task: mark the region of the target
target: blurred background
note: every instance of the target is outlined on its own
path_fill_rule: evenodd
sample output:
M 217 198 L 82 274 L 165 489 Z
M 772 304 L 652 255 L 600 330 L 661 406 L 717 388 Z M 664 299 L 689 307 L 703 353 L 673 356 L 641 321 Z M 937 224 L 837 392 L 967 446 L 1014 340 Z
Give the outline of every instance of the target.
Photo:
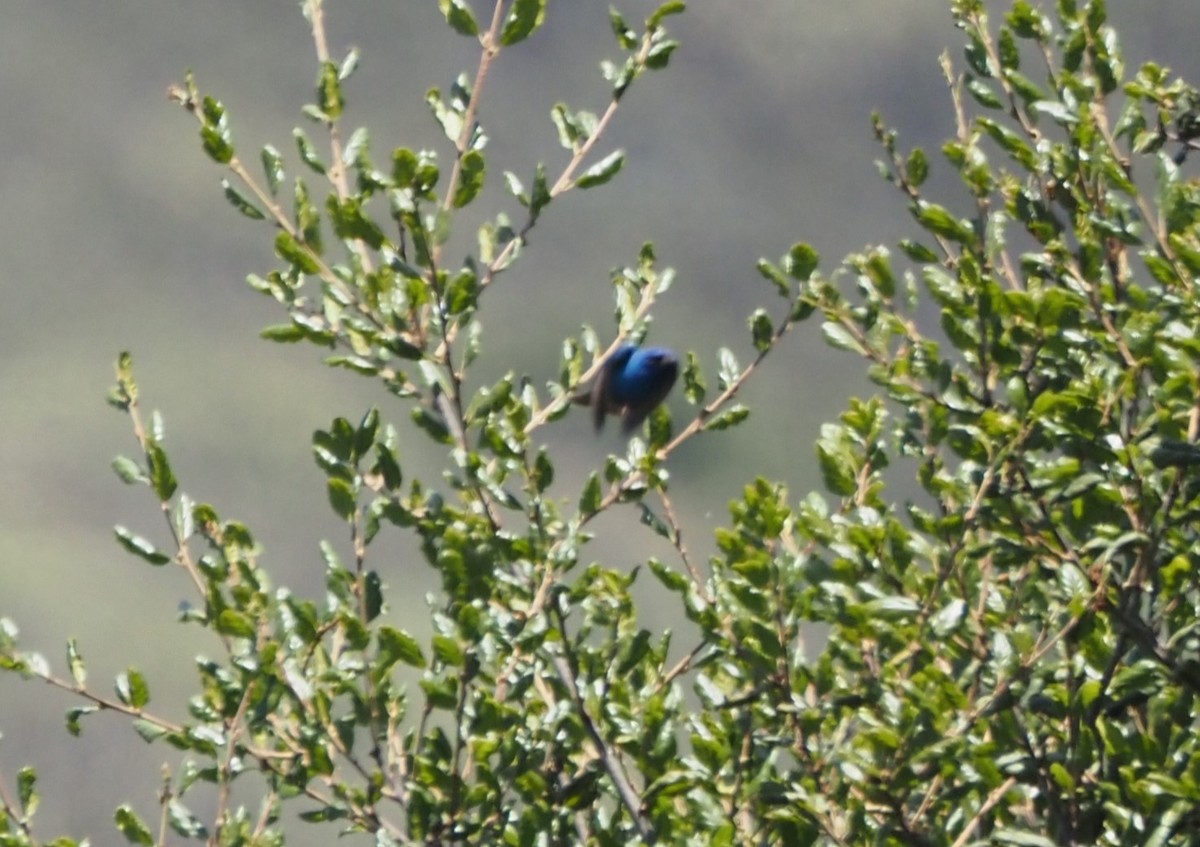
M 117 549 L 111 529 L 118 522 L 161 542 L 163 521 L 146 490 L 123 487 L 108 467 L 115 454 L 136 452 L 127 418 L 104 405 L 118 351 L 132 350 L 146 407 L 163 411 L 169 450 L 183 491 L 252 527 L 276 582 L 319 598 L 322 589 L 321 538 L 345 543 L 310 452 L 311 433 L 339 414 L 355 422 L 373 404 L 391 421 L 406 421 L 408 411 L 371 381 L 323 367 L 316 348 L 267 344 L 257 331 L 286 318 L 243 281 L 272 267 L 272 229 L 239 216 L 221 196 L 222 171 L 201 152 L 194 119 L 166 100 L 166 89 L 192 68 L 202 91 L 224 101 L 241 157 L 254 165 L 262 143 L 275 144 L 296 174 L 291 128 L 304 122 L 316 70 L 308 24 L 292 0 L 129 0 L 76 4 L 13 0 L 0 35 L 0 614 L 21 626 L 23 647 L 43 651 L 63 674 L 65 639 L 77 636 L 97 689 L 131 664 L 147 675 L 157 710 L 181 719 L 196 654 L 215 649 L 197 630 L 174 622 L 189 587 L 174 568 L 152 569 Z M 696 3 L 668 26 L 682 44 L 667 69 L 635 84 L 601 150 L 626 149 L 626 167 L 608 188 L 571 194 L 548 208 L 521 259 L 484 298 L 484 381 L 511 370 L 542 384 L 556 375 L 561 340 L 586 323 L 613 337 L 610 269 L 631 264 L 647 239 L 679 278 L 657 306 L 651 340 L 698 354 L 714 386 L 717 348 L 751 358 L 746 316 L 761 305 L 776 314 L 781 301 L 753 269 L 758 257 L 778 258 L 797 239 L 813 244 L 829 273 L 845 253 L 914 233 L 903 202 L 877 175 L 869 114 L 876 109 L 901 132 L 901 146 L 935 150 L 954 130 L 937 56 L 947 49 L 960 67 L 961 43 L 943 1 Z M 794 500 L 821 486 L 812 450 L 821 422 L 835 418 L 851 394 L 870 391 L 855 357 L 826 349 L 814 320 L 789 337 L 741 398 L 755 410 L 746 426 L 696 439 L 672 459 L 675 498 L 692 553 L 703 561 L 728 503 L 755 474 L 787 482 Z M 116 844 L 112 809 L 124 801 L 153 821 L 160 765 L 178 762 L 167 748 L 142 745 L 122 719 L 96 715 L 76 740 L 63 730 L 67 696 L 0 675 L 0 779 L 11 789 L 21 764 L 37 766 L 44 796 L 36 831 Z M 609 97 L 597 64 L 616 55 L 604 3 L 552 3 L 545 27 L 519 49 L 502 54 L 487 85 L 480 117 L 489 136 L 489 183 L 479 213 L 520 212 L 499 186 L 503 169 L 528 179 L 541 159 L 555 175 L 566 160 L 548 116 L 555 102 L 601 112 Z M 385 163 L 394 146 L 451 151 L 424 105 L 424 92 L 476 67 L 478 47 L 446 29 L 434 0 L 345 0 L 327 5 L 328 39 L 336 57 L 357 45 L 364 63 L 347 88 L 346 130 L 369 124 L 375 161 Z M 1109 3 L 1131 69 L 1151 57 L 1195 83 L 1200 77 L 1195 0 Z M 543 432 L 558 458 L 561 496 L 572 497 L 586 474 L 624 446 L 613 427 L 597 441 L 584 414 L 573 414 Z M 386 538 L 374 558 L 386 584 L 405 588 L 390 604 L 400 625 L 424 633 L 424 594 L 438 583 L 401 538 Z M 606 516 L 590 554 L 619 568 L 669 553 L 629 510 Z M 435 474 L 443 458 L 406 434 L 400 448 L 407 470 Z M 667 600 L 642 606 L 645 625 L 657 631 L 676 620 Z M 935 154 L 930 193 L 960 197 Z M 654 8 L 644 0 L 617 0 L 631 22 Z M 456 260 L 474 243 L 472 221 L 461 220 Z M 677 421 L 692 413 L 678 391 L 670 402 Z M 326 831 L 299 833 L 293 844 L 327 842 Z

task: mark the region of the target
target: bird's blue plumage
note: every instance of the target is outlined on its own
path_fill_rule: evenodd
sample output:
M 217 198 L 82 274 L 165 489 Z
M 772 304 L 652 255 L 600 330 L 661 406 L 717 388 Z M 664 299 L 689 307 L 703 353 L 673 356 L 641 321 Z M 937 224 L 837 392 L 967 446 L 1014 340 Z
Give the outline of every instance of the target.
M 653 410 L 666 398 L 678 377 L 678 360 L 670 350 L 660 347 L 641 348 L 630 343 L 620 346 L 606 362 L 592 389 L 590 400 L 596 429 L 600 430 L 607 414 L 622 414 L 622 432 L 628 434 L 638 427 Z

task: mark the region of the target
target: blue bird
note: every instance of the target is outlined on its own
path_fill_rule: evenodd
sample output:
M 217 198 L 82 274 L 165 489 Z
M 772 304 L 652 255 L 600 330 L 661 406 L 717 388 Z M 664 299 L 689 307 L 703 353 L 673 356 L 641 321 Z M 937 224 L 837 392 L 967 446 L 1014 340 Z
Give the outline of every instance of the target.
M 659 347 L 643 348 L 627 343 L 618 348 L 605 363 L 590 392 L 577 398 L 580 403 L 592 405 L 594 425 L 599 432 L 608 414 L 622 415 L 622 433 L 627 435 L 633 432 L 668 395 L 678 376 L 679 367 L 677 358 L 672 351 Z

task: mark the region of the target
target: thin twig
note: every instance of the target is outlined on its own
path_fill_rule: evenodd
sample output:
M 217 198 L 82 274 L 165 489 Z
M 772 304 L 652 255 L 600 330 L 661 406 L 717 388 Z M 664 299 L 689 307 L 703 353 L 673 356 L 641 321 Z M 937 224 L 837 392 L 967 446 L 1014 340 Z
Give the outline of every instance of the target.
M 995 788 L 988 796 L 978 811 L 966 825 L 960 835 L 953 843 L 952 847 L 965 847 L 986 814 L 990 812 L 1002 798 L 1017 782 L 1016 777 L 1009 777 L 1005 782 Z
M 600 762 L 609 776 L 643 843 L 651 845 L 656 844 L 656 837 L 648 821 L 643 818 L 642 802 L 589 712 L 580 692 L 576 680 L 577 671 L 564 616 L 556 603 L 553 608 L 562 640 L 561 644 L 565 655 L 553 655 L 552 661 L 569 693 L 580 718 L 594 745 Z
M 665 515 L 672 532 L 671 542 L 678 552 L 680 557 L 691 576 L 697 591 L 706 603 L 711 604 L 712 598 L 708 591 L 706 582 L 691 558 L 684 543 L 682 526 L 674 510 L 670 499 L 666 491 L 660 489 L 657 493 L 663 505 Z

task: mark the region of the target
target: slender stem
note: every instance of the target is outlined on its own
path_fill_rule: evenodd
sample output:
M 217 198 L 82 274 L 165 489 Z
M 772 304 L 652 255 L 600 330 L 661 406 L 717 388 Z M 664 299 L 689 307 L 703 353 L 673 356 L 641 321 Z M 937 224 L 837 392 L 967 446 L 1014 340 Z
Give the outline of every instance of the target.
M 187 538 L 183 538 L 178 534 L 175 524 L 171 519 L 171 501 L 159 501 L 169 532 L 176 548 L 175 560 L 185 571 L 191 579 L 199 597 L 206 598 L 207 594 L 205 582 L 196 563 L 191 556 Z M 142 420 L 137 400 L 131 398 L 127 406 L 135 437 L 146 461 L 150 462 L 150 448 L 152 440 L 147 431 Z
M 562 639 L 561 644 L 565 655 L 553 656 L 553 663 L 569 693 L 582 723 L 596 749 L 599 760 L 610 778 L 643 843 L 651 845 L 656 844 L 656 837 L 648 821 L 644 819 L 642 812 L 642 801 L 625 774 L 616 755 L 611 749 L 588 710 L 577 685 L 577 666 L 561 608 L 556 603 L 553 610 Z
M 52 687 L 74 694 L 95 705 L 126 716 L 143 720 L 168 733 L 181 734 L 186 733 L 186 728 L 139 708 L 126 705 L 120 701 L 97 694 L 90 690 L 51 674 L 34 673 L 36 677 Z
M 708 604 L 712 604 L 712 598 L 708 590 L 706 582 L 691 558 L 684 543 L 682 526 L 673 508 L 670 498 L 665 490 L 658 490 L 658 495 L 663 505 L 664 511 L 668 524 L 672 530 L 671 542 L 679 553 L 681 559 L 692 578 L 694 586 L 701 597 Z
M 1003 797 L 1017 782 L 1016 777 L 1009 777 L 1005 782 L 995 788 L 988 796 L 977 812 L 966 825 L 958 837 L 953 843 L 952 847 L 965 847 L 984 818 L 999 802 Z
M 493 62 L 500 51 L 499 35 L 504 17 L 503 12 L 504 0 L 496 0 L 493 10 L 492 22 L 488 30 L 480 36 L 482 50 L 472 86 L 470 99 L 463 114 L 462 127 L 455 143 L 456 157 L 442 199 L 442 210 L 450 211 L 461 175 L 463 158 L 470 148 L 471 141 L 476 129 L 476 117 L 483 89 Z M 441 244 L 434 249 L 435 261 L 440 258 Z

